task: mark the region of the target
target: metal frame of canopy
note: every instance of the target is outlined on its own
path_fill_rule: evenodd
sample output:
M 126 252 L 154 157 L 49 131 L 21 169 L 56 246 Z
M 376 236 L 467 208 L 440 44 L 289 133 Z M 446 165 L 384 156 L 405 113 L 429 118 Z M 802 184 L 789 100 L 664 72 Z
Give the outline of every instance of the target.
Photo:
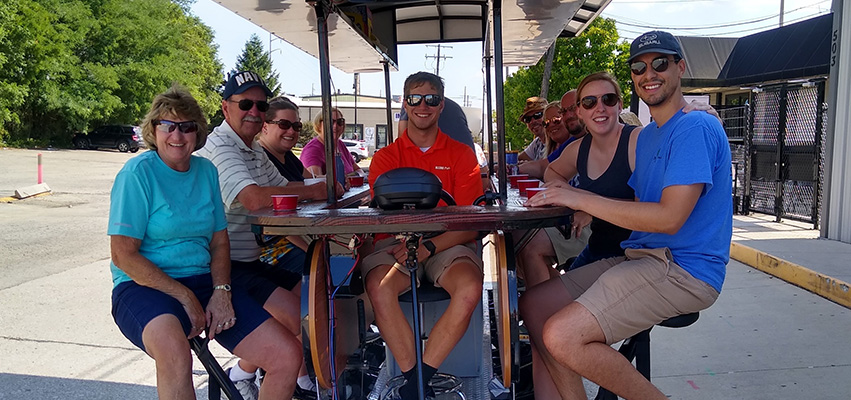
M 398 70 L 396 45 L 403 44 L 469 41 L 483 41 L 483 65 L 485 72 L 485 107 L 488 113 L 482 121 L 490 121 L 492 99 L 490 90 L 492 65 L 496 74 L 496 119 L 498 135 L 498 159 L 505 160 L 505 119 L 503 101 L 504 67 L 533 65 L 538 61 L 558 37 L 578 36 L 612 0 L 520 0 L 503 2 L 490 0 L 355 0 L 345 1 L 319 0 L 286 2 L 279 0 L 216 0 L 219 4 L 319 59 L 324 121 L 331 120 L 330 66 L 334 65 L 346 73 L 384 71 L 387 109 L 387 144 L 392 140 L 393 132 L 389 69 Z M 374 17 L 375 27 L 366 35 L 344 11 L 367 6 Z M 326 175 L 328 186 L 328 204 L 335 204 L 334 184 L 337 172 L 335 164 Z M 487 123 L 490 171 L 494 172 L 492 123 Z M 499 171 L 500 197 L 505 200 L 506 187 L 505 171 Z M 334 160 L 334 146 L 326 146 L 326 160 Z M 325 143 L 334 143 L 332 129 L 325 132 Z

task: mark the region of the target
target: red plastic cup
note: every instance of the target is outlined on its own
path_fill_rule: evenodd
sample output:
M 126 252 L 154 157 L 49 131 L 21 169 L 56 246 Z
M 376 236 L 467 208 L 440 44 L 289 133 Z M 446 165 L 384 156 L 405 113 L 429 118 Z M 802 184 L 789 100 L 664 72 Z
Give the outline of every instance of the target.
M 299 195 L 283 194 L 281 195 L 272 195 L 273 205 L 273 211 L 291 211 L 295 210 L 297 205 Z
M 526 194 L 528 198 L 531 198 L 537 194 L 546 190 L 548 188 L 540 187 L 530 187 L 526 189 Z
M 349 183 L 351 187 L 358 187 L 363 185 L 364 183 L 364 177 L 360 176 L 350 176 L 349 178 L 348 176 Z
M 530 175 L 526 174 L 517 174 L 513 175 L 508 175 L 509 181 L 511 187 L 518 187 L 518 180 L 524 179 L 528 179 Z
M 540 186 L 541 181 L 536 179 L 522 179 L 518 180 L 518 184 L 519 190 L 521 196 L 527 196 L 526 190 L 529 188 L 536 188 Z

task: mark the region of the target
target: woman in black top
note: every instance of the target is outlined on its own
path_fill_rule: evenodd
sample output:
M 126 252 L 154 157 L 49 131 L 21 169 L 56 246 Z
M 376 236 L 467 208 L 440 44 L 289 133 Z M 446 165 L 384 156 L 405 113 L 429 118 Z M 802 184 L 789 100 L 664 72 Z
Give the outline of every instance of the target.
M 634 200 L 634 190 L 627 184 L 634 168 L 636 141 L 640 128 L 623 124 L 617 119 L 622 109 L 622 95 L 617 81 L 607 72 L 598 72 L 585 77 L 577 88 L 577 112 L 590 134 L 566 148 L 562 156 L 551 164 L 545 175 L 545 181 L 559 180 L 565 182 L 577 176 L 579 188 L 611 198 Z M 592 232 L 587 246 L 576 258 L 570 270 L 601 259 L 624 255 L 620 243 L 628 238 L 631 231 L 590 216 L 583 212 L 576 212 L 572 228 L 576 233 L 590 222 Z
M 264 125 L 258 139 L 259 144 L 263 147 L 267 155 L 278 170 L 288 181 L 305 181 L 305 168 L 299 159 L 291 150 L 298 140 L 302 127 L 298 112 L 298 108 L 292 101 L 285 97 L 276 97 L 269 102 L 269 108 L 266 112 Z

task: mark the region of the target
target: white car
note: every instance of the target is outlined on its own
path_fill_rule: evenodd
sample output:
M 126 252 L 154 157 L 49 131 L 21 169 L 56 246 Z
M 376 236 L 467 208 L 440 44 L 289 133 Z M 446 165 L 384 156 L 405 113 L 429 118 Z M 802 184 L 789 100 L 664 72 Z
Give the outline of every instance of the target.
M 351 153 L 355 160 L 355 162 L 359 162 L 364 159 L 368 158 L 368 150 L 365 142 L 363 141 L 342 139 L 348 150 Z

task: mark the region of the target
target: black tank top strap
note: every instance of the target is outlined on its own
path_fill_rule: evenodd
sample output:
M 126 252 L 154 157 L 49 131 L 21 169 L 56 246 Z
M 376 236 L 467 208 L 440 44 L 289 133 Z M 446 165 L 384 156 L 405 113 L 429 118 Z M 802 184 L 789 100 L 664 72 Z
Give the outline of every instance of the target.
M 638 127 L 631 125 L 624 125 L 621 134 L 615 154 L 609 169 L 613 171 L 621 171 L 631 175 L 631 169 L 629 165 L 629 144 L 631 133 Z
M 581 140 L 576 161 L 577 172 L 581 179 L 587 179 L 587 171 L 588 157 L 592 140 L 592 134 L 586 134 Z

